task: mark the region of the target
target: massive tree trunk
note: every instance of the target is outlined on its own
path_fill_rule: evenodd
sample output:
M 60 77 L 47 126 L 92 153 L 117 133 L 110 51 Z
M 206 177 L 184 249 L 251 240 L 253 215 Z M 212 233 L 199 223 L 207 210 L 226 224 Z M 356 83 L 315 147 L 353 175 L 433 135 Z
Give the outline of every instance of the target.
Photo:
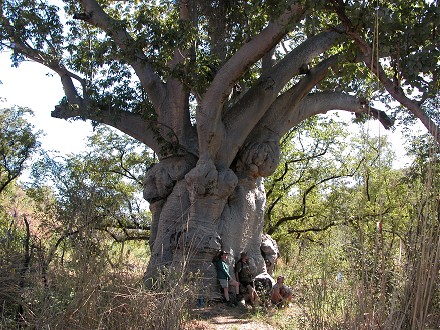
M 252 156 L 252 150 L 244 149 L 234 164 L 233 169 L 218 170 L 212 161 L 204 162 L 190 156 L 169 158 L 162 161 L 149 170 L 145 183 L 144 197 L 150 202 L 153 220 L 150 244 L 151 250 L 151 257 L 147 272 L 147 278 L 154 278 L 163 266 L 185 267 L 185 271 L 195 272 L 199 271 L 204 275 L 205 284 L 212 287 L 216 286 L 216 270 L 212 262 L 213 257 L 222 249 L 231 253 L 230 262 L 232 266 L 239 257 L 240 252 L 245 251 L 249 254 L 254 274 L 266 272 L 265 263 L 260 250 L 264 217 L 265 195 L 262 178 L 254 175 L 259 173 L 258 169 L 249 172 L 249 168 L 258 167 L 254 163 L 257 156 L 261 159 L 258 166 L 262 169 L 268 166 L 274 169 L 279 160 L 279 148 L 272 143 L 269 154 L 265 148 L 250 147 L 256 153 Z

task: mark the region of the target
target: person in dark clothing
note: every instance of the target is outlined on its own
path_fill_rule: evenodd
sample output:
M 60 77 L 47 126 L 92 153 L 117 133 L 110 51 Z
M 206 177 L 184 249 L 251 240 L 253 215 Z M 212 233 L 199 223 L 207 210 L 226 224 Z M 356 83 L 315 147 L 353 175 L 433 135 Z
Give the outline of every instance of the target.
M 251 270 L 249 263 L 249 258 L 246 252 L 242 252 L 239 259 L 236 264 L 235 269 L 235 275 L 236 279 L 240 284 L 240 293 L 242 293 L 245 301 L 248 300 L 250 301 L 251 305 L 254 305 L 258 298 L 258 296 L 253 284 L 254 277 Z
M 229 292 L 229 285 L 231 285 L 235 286 L 236 293 L 238 296 L 239 292 L 239 283 L 233 279 L 231 277 L 229 271 L 229 267 L 227 263 L 227 257 L 228 253 L 226 251 L 222 251 L 219 256 L 219 258 L 217 266 L 217 277 L 223 290 L 224 295 L 225 299 L 228 304 L 228 305 L 232 305 L 230 301 Z

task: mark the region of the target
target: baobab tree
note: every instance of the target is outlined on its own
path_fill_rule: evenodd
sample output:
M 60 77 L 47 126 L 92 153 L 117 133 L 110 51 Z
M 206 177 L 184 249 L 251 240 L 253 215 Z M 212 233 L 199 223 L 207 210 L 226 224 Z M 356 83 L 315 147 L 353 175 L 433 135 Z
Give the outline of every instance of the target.
M 436 139 L 440 140 L 437 131 L 438 116 L 434 105 L 438 97 L 439 25 L 438 4 L 434 1 L 292 1 L 194 0 L 144 1 L 88 0 L 64 1 L 64 17 L 59 7 L 38 0 L 13 0 L 2 2 L 0 36 L 2 50 L 10 49 L 14 66 L 27 59 L 40 63 L 60 77 L 66 95 L 52 111 L 52 117 L 63 119 L 79 118 L 111 126 L 148 145 L 157 155 L 158 161 L 145 175 L 144 197 L 150 204 L 152 218 L 150 243 L 151 258 L 146 275 L 154 276 L 158 269 L 185 262 L 190 271 L 200 270 L 208 279 L 215 277 L 211 259 L 220 248 L 229 251 L 235 256 L 245 249 L 254 262 L 257 272 L 265 271 L 265 264 L 260 252 L 265 196 L 262 179 L 272 174 L 279 162 L 279 141 L 284 134 L 306 119 L 333 110 L 350 111 L 359 118 L 374 117 L 388 129 L 394 120 L 420 119 Z M 373 107 L 373 101 L 386 101 L 390 115 Z M 391 99 L 401 104 L 392 109 Z

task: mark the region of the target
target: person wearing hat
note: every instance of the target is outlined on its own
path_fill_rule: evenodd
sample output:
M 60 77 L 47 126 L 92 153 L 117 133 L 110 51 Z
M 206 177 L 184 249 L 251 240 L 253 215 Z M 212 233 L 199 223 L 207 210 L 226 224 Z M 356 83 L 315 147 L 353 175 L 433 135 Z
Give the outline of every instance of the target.
M 228 253 L 225 251 L 221 251 L 219 257 L 217 268 L 217 277 L 223 290 L 224 295 L 226 302 L 229 306 L 233 305 L 230 300 L 229 293 L 229 285 L 235 286 L 235 290 L 237 295 L 239 294 L 239 283 L 231 278 L 229 271 L 229 267 L 227 263 L 227 257 Z
M 236 279 L 240 284 L 240 293 L 244 295 L 244 301 L 249 300 L 252 306 L 257 300 L 258 296 L 256 291 L 254 288 L 253 279 L 254 277 L 251 271 L 249 262 L 249 258 L 246 252 L 242 252 L 240 255 L 240 259 L 237 262 L 235 266 L 235 275 Z
M 292 292 L 290 288 L 286 285 L 284 283 L 284 277 L 280 275 L 281 276 L 278 276 L 276 284 L 272 287 L 271 292 L 271 299 L 272 303 L 278 306 L 282 306 L 283 304 L 287 302 L 288 303 L 292 298 Z

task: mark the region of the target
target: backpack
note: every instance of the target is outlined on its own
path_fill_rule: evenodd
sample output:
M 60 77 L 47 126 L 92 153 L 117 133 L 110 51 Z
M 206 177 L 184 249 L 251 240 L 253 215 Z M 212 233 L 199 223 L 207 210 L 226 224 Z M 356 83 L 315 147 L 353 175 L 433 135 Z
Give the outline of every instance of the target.
M 217 270 L 218 270 L 218 264 L 221 259 L 220 254 L 221 253 L 217 253 L 212 259 L 212 262 Z

